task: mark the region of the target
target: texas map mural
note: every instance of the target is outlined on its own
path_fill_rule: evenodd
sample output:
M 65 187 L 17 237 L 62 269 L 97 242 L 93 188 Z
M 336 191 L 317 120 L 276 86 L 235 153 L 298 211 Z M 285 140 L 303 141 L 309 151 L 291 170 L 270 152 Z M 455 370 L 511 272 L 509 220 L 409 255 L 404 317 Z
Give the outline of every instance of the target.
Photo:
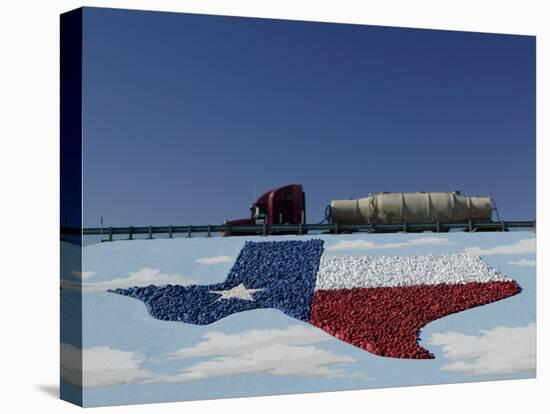
M 535 235 L 531 232 L 493 233 L 416 234 L 171 239 L 121 241 L 85 246 L 82 274 L 68 274 L 62 281 L 62 299 L 69 303 L 82 293 L 83 313 L 82 347 L 71 332 L 62 333 L 65 356 L 83 354 L 84 371 L 81 379 L 71 368 L 70 356 L 62 364 L 62 380 L 76 390 L 82 388 L 86 406 L 318 391 L 503 379 L 529 378 L 535 376 Z
M 309 323 L 344 341 L 381 356 L 408 358 L 433 358 L 431 354 L 417 344 L 417 332 L 425 324 L 442 316 L 509 297 L 520 292 L 519 285 L 486 264 L 478 256 L 462 255 L 400 257 L 322 256 L 323 240 L 299 241 L 246 242 L 226 280 L 220 284 L 183 286 L 177 285 L 137 287 L 111 290 L 116 293 L 140 299 L 146 303 L 149 313 L 157 319 L 199 324 L 209 324 L 234 313 L 259 308 L 276 308 L 289 316 Z

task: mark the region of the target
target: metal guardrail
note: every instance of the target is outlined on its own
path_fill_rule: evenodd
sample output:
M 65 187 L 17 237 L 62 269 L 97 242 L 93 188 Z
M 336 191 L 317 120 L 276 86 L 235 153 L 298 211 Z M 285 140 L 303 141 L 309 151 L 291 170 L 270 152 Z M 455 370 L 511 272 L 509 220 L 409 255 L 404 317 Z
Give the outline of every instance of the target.
M 480 231 L 506 231 L 516 228 L 535 229 L 536 221 L 517 221 L 477 222 L 470 221 L 463 223 L 413 223 L 391 224 L 341 224 L 337 223 L 325 224 L 280 224 L 270 225 L 266 224 L 250 225 L 200 225 L 174 226 L 122 227 L 86 228 L 62 227 L 61 234 L 90 236 L 99 235 L 106 237 L 105 241 L 120 240 L 113 237 L 117 235 L 127 235 L 127 239 L 131 240 L 136 235 L 146 235 L 151 240 L 155 234 L 167 234 L 170 239 L 177 234 L 186 234 L 188 238 L 197 233 L 206 234 L 208 238 L 214 233 L 223 233 L 228 236 L 235 235 L 245 235 L 254 234 L 259 235 L 282 234 L 306 234 L 311 231 L 327 232 L 333 234 L 356 232 L 381 233 L 396 232 L 420 232 L 424 231 L 445 232 L 455 229 L 460 229 L 471 232 Z

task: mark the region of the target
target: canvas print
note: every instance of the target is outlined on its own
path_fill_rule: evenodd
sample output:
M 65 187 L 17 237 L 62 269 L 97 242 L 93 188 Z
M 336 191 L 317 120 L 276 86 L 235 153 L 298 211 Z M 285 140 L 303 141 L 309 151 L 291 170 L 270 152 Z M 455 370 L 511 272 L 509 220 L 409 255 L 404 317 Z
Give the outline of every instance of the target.
M 61 398 L 85 407 L 528 378 L 536 376 L 535 37 L 529 36 L 95 8 L 84 7 L 61 15 Z

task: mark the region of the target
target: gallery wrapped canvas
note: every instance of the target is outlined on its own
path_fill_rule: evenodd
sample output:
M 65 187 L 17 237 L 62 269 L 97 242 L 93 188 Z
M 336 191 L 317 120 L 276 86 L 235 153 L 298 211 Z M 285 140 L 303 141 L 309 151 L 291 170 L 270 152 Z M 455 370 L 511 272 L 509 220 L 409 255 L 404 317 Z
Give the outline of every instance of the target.
M 61 15 L 61 398 L 84 407 L 510 379 L 534 378 L 536 362 L 535 337 L 535 37 L 527 36 L 94 8 L 82 8 Z

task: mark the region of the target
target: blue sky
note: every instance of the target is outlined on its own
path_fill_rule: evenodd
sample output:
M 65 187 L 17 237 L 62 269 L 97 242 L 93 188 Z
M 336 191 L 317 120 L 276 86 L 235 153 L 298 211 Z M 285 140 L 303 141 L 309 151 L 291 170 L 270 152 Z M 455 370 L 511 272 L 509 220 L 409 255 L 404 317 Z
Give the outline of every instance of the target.
M 137 284 L 192 283 L 209 284 L 224 280 L 244 242 L 245 238 L 193 238 L 122 241 L 85 246 L 83 253 L 83 328 L 82 344 L 88 362 L 85 375 L 94 385 L 84 390 L 85 405 L 101 405 L 254 395 L 458 382 L 533 377 L 533 369 L 521 369 L 524 363 L 532 367 L 535 356 L 529 354 L 529 337 L 534 334 L 535 300 L 534 234 L 530 232 L 504 233 L 451 233 L 444 235 L 414 234 L 321 236 L 325 241 L 325 254 L 337 254 L 401 256 L 456 253 L 476 251 L 492 266 L 518 282 L 523 289 L 521 293 L 508 299 L 448 316 L 428 324 L 421 332 L 422 344 L 435 354 L 435 360 L 407 360 L 379 357 L 343 342 L 317 329 L 273 309 L 261 309 L 234 314 L 210 325 L 195 325 L 157 320 L 151 317 L 142 301 L 105 292 L 108 287 L 127 287 Z M 176 360 L 169 354 L 182 349 L 189 350 L 206 344 L 208 335 L 215 332 L 213 343 L 228 349 L 233 342 L 223 335 L 238 335 L 243 348 L 254 342 L 253 330 L 272 337 L 272 346 L 286 346 L 284 333 L 294 330 L 305 339 L 285 349 L 286 354 L 277 364 L 284 365 L 287 358 L 295 358 L 292 364 L 305 366 L 299 375 L 273 375 L 269 360 L 259 360 L 258 365 L 266 364 L 264 371 L 246 372 L 245 364 L 232 375 L 223 374 L 232 358 L 238 362 L 247 357 L 247 352 L 237 353 L 224 360 L 224 355 L 203 353 Z M 353 250 L 328 250 L 340 241 L 370 241 L 376 246 Z M 79 346 L 79 340 L 68 329 L 61 336 L 62 344 Z M 66 285 L 61 298 L 69 303 L 78 292 Z M 207 371 L 206 377 L 184 380 L 176 378 L 179 373 L 194 374 Z M 465 350 L 471 352 L 469 356 L 454 359 L 446 347 L 456 351 Z M 460 364 L 473 364 L 475 376 L 460 372 Z M 221 256 L 234 260 L 196 261 L 200 258 Z M 297 239 L 292 237 L 246 238 L 268 240 Z M 68 272 L 63 279 L 78 282 L 78 277 Z M 444 343 L 431 343 L 437 335 L 442 335 Z M 105 360 L 115 371 L 103 370 L 106 364 Z M 427 243 L 414 243 L 419 238 L 427 239 Z M 484 355 L 489 357 L 489 363 L 483 361 Z M 316 361 L 322 361 L 326 364 L 320 367 Z M 209 364 L 206 371 L 200 364 Z
M 84 226 L 97 226 L 102 215 L 107 225 L 217 224 L 228 218 L 245 218 L 254 195 L 279 185 L 302 182 L 308 194 L 308 220 L 318 222 L 331 199 L 363 196 L 378 191 L 449 191 L 460 189 L 466 194 L 493 194 L 505 220 L 535 218 L 535 37 L 333 24 L 86 8 L 84 12 L 84 104 Z

